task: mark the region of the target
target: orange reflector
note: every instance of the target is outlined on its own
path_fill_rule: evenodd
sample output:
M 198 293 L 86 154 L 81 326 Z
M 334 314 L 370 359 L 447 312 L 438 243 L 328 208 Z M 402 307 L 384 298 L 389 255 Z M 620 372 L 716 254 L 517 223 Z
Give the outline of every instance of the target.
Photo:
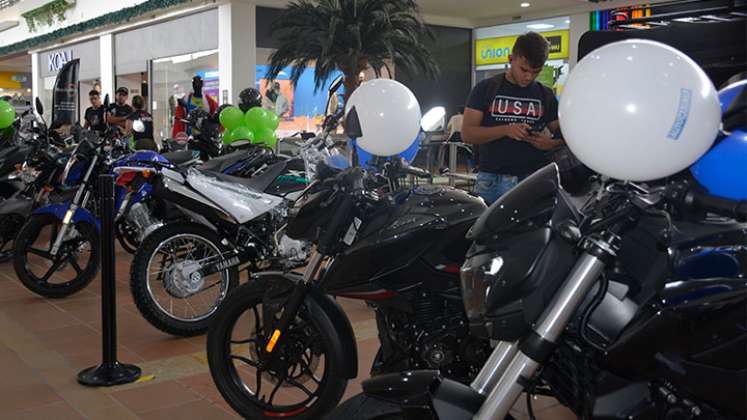
M 274 330 L 273 334 L 271 338 L 266 347 L 266 350 L 269 354 L 273 351 L 276 344 L 281 334 L 280 330 Z

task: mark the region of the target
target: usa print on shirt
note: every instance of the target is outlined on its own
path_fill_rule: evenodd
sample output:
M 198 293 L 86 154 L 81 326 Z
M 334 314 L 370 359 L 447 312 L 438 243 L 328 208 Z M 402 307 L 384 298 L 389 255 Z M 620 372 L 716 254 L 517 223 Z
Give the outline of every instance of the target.
M 531 125 L 541 119 L 544 114 L 542 102 L 538 99 L 530 98 L 521 98 L 501 95 L 497 95 L 494 99 L 490 108 L 490 113 L 496 122 L 507 123 L 526 123 Z

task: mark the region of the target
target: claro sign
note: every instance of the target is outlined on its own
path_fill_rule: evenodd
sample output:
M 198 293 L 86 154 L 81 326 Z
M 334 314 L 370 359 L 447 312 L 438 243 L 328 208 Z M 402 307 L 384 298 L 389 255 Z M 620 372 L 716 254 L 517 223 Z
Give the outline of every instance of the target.
M 475 62 L 477 66 L 508 63 L 510 54 L 518 35 L 510 36 L 475 40 Z M 558 59 L 567 58 L 569 54 L 569 30 L 561 30 L 541 33 L 548 41 L 550 45 L 549 59 Z
M 72 50 L 66 51 L 58 51 L 50 52 L 47 57 L 48 59 L 48 68 L 49 72 L 58 72 L 64 65 L 66 63 L 72 60 L 73 57 Z

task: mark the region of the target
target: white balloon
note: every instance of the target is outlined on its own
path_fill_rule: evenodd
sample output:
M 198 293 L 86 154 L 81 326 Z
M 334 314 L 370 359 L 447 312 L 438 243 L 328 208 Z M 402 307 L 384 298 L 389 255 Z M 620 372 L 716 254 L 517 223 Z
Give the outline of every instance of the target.
M 680 51 L 658 42 L 646 40 L 626 40 L 604 46 L 592 52 L 581 60 L 572 71 L 562 94 L 559 107 L 560 124 L 565 139 L 572 152 L 592 170 L 616 179 L 635 181 L 647 181 L 672 175 L 688 167 L 709 149 L 717 135 L 721 117 L 717 92 L 704 71 L 691 59 Z
M 361 125 L 363 136 L 357 139 L 358 145 L 364 150 L 374 155 L 381 156 L 391 156 L 399 154 L 409 147 L 420 130 L 421 109 L 415 95 L 404 85 L 396 81 L 388 79 L 376 79 L 364 83 L 356 89 L 350 97 L 346 105 L 346 114 L 354 105 Z

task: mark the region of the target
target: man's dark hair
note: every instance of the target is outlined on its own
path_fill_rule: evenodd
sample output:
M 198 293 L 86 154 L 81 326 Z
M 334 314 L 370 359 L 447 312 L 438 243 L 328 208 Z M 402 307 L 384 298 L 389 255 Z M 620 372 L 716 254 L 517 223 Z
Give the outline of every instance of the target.
M 100 96 L 100 92 L 94 89 L 90 91 L 89 92 L 89 97 L 94 96 Z
M 142 110 L 145 104 L 144 103 L 144 99 L 141 95 L 137 95 L 132 98 L 132 105 L 134 109 L 138 110 Z
M 549 54 L 549 43 L 541 34 L 534 32 L 528 32 L 518 37 L 516 40 L 512 50 L 512 55 L 524 57 L 533 68 L 538 68 L 544 66 Z

